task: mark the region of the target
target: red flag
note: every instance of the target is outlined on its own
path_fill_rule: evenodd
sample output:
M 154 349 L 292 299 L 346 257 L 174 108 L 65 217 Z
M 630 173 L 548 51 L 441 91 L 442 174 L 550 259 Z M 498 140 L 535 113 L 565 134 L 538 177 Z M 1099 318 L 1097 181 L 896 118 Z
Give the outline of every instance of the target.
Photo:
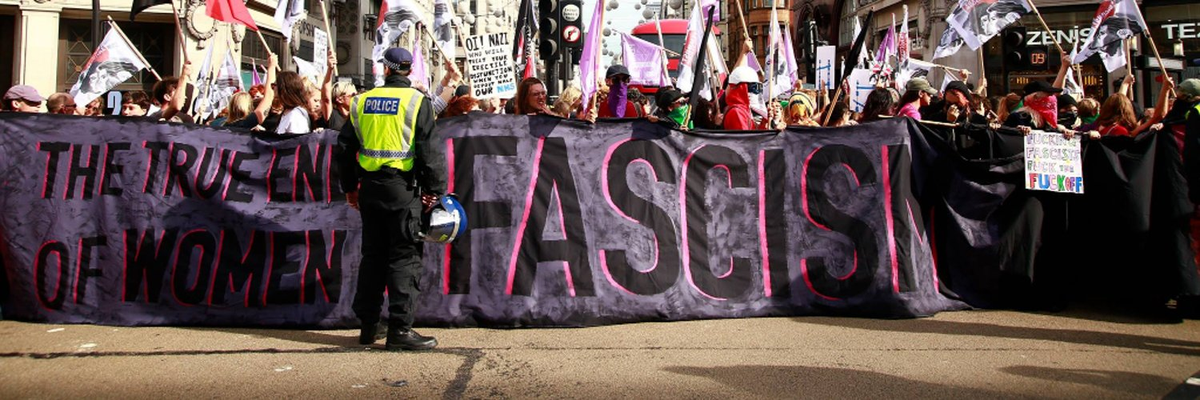
M 239 0 L 206 0 L 207 15 L 216 20 L 231 23 L 237 23 L 245 25 L 247 28 L 258 31 L 258 28 L 243 2 Z

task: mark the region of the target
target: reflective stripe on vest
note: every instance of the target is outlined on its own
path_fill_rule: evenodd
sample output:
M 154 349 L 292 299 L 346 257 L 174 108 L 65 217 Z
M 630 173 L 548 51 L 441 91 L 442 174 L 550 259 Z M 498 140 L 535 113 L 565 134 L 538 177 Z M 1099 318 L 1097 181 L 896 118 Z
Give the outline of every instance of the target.
M 412 149 L 417 115 L 424 96 L 417 90 L 410 88 L 402 88 L 380 87 L 353 98 L 350 121 L 355 130 L 361 145 L 358 155 L 359 164 L 365 171 L 377 171 L 384 166 L 404 171 L 411 171 L 415 155 Z

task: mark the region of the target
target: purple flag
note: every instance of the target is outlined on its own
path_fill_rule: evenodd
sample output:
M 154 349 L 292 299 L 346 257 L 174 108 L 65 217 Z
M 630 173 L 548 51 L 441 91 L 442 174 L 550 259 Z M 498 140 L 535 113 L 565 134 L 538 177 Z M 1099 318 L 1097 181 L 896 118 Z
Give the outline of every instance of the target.
M 598 89 L 598 80 L 600 76 L 599 65 L 600 60 L 599 55 L 600 48 L 602 44 L 600 35 L 604 18 L 604 0 L 597 0 L 595 9 L 589 24 L 584 27 L 586 33 L 579 65 L 582 96 L 582 104 L 583 110 L 589 110 L 594 95 Z
M 631 84 L 651 86 L 667 86 L 671 84 L 665 66 L 665 55 L 661 47 L 651 43 L 622 32 L 622 55 L 624 64 L 629 70 L 631 74 Z
M 758 62 L 756 54 L 752 51 L 746 54 L 747 59 L 746 66 L 752 69 L 757 72 L 761 72 L 764 70 L 759 62 Z
M 410 74 L 410 78 L 413 84 L 423 84 L 426 89 L 433 89 L 429 86 L 430 82 L 429 75 L 427 71 L 422 48 L 421 41 L 416 39 L 412 53 L 413 57 L 412 65 L 412 69 Z
M 252 59 L 252 86 L 259 85 L 263 83 L 260 77 L 256 63 Z
M 896 43 L 895 40 L 895 26 L 893 25 L 888 28 L 886 36 L 881 42 L 876 54 L 876 63 L 887 63 L 889 55 L 895 54 Z

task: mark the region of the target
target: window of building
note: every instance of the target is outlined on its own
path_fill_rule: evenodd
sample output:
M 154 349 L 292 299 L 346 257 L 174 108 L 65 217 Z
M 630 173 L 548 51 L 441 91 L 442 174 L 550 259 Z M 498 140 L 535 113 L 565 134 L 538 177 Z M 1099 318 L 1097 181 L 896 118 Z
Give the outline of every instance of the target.
M 243 62 L 247 63 L 252 60 L 256 63 L 264 65 L 267 63 L 268 51 L 263 46 L 262 42 L 253 36 L 257 35 L 249 31 L 242 43 L 242 50 Z M 283 41 L 281 36 L 268 32 L 263 33 L 266 42 L 270 45 L 271 53 L 276 54 L 281 54 L 282 45 Z
M 857 20 L 857 6 L 856 1 L 852 0 L 843 2 L 842 16 L 842 20 L 839 27 L 838 43 L 843 45 L 852 44 L 854 39 L 854 27 L 858 21 Z

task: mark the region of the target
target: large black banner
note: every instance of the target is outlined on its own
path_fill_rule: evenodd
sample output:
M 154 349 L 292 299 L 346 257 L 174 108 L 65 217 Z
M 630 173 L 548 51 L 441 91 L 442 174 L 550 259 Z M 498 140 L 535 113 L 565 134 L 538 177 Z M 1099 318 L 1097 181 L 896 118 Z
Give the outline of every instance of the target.
M 438 325 L 575 326 L 638 321 L 814 314 L 910 317 L 966 306 L 939 294 L 938 272 L 922 205 L 913 193 L 924 193 L 938 156 L 914 122 L 900 119 L 844 129 L 802 129 L 756 134 L 685 134 L 643 121 L 585 124 L 544 117 L 475 115 L 438 121 L 439 142 L 446 147 L 452 189 L 466 205 L 470 221 L 468 234 L 449 246 L 426 245 L 418 323 Z M 357 324 L 350 310 L 360 246 L 359 215 L 346 206 L 331 161 L 336 150 L 333 131 L 288 138 L 258 137 L 232 131 L 128 120 L 0 114 L 0 225 L 5 276 L 4 317 L 41 321 L 116 324 L 306 326 L 340 327 Z

